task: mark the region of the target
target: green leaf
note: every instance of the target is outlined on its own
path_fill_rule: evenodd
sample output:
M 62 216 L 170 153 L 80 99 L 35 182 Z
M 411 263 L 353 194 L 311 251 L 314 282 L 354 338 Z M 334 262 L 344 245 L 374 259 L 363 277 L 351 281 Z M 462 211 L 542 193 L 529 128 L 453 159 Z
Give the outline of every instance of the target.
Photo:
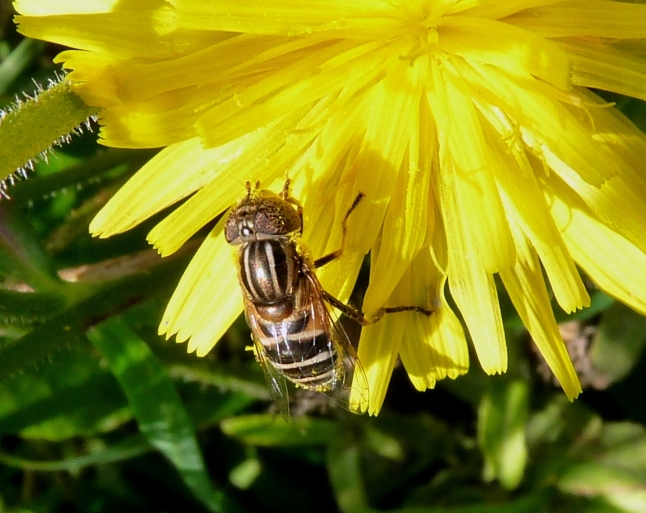
M 41 53 L 45 46 L 45 42 L 32 39 L 23 39 L 7 57 L 0 62 L 0 94 L 6 94 L 10 84 L 15 81 L 18 76 L 28 68 L 36 57 Z
M 0 272 L 15 274 L 38 291 L 56 290 L 59 286 L 60 280 L 49 257 L 44 251 L 33 228 L 17 205 L 10 201 L 0 201 Z
M 331 484 L 340 510 L 345 513 L 354 513 L 365 509 L 369 506 L 363 482 L 361 467 L 361 454 L 359 445 L 355 439 L 339 436 L 330 443 L 327 449 L 327 465 Z
M 79 456 L 75 456 L 58 461 L 37 461 L 19 457 L 14 455 L 0 452 L 0 462 L 5 465 L 33 471 L 46 472 L 66 471 L 74 474 L 85 467 L 103 465 L 133 458 L 152 451 L 153 447 L 143 435 L 137 434 L 111 446 L 105 447 L 100 450 Z
M 565 451 L 569 450 L 572 446 L 582 442 L 582 433 L 586 433 L 586 437 L 592 436 L 597 437 L 596 432 L 601 428 L 602 424 L 600 417 L 596 415 L 585 407 L 583 403 L 576 401 L 572 403 L 562 394 L 556 392 L 542 410 L 533 412 L 527 423 L 526 432 L 526 439 L 531 451 L 536 453 L 535 460 L 542 459 L 552 459 L 551 463 L 557 464 L 562 458 L 567 456 Z M 548 453 L 550 451 L 557 451 L 557 455 Z M 553 472 L 552 468 L 547 472 Z
M 264 415 L 250 415 L 227 419 L 221 423 L 221 428 L 224 433 L 246 444 L 254 446 L 277 447 L 303 446 L 314 445 L 324 445 L 335 439 L 340 433 L 337 424 L 330 420 L 305 417 L 294 418 L 290 422 L 286 422 L 280 417 L 266 414 Z
M 596 388 L 605 388 L 611 384 L 621 380 L 633 369 L 639 360 L 646 344 L 646 319 L 621 303 L 617 302 L 605 312 L 589 350 L 589 354 L 594 371 Z
M 90 354 L 91 345 L 77 343 L 74 349 L 61 351 L 53 355 L 49 363 L 43 365 L 35 372 L 24 372 L 4 382 L 0 396 L 0 434 L 20 434 L 24 437 L 56 441 L 67 439 L 72 437 L 93 435 L 111 430 L 131 418 L 125 399 L 116 381 L 110 372 L 100 366 L 96 357 Z
M 124 391 L 142 432 L 154 447 L 167 457 L 179 472 L 189 489 L 212 511 L 219 511 L 219 506 L 199 449 L 191 421 L 173 384 L 165 369 L 154 356 L 144 341 L 122 321 L 117 318 L 113 318 L 91 329 L 88 333 L 88 337 L 106 359 L 111 369 Z
M 262 465 L 254 451 L 250 451 L 252 454 L 232 469 L 229 473 L 229 480 L 236 488 L 243 489 L 248 489 L 262 472 Z
M 471 446 L 475 445 L 461 430 L 424 412 L 414 415 L 403 415 L 385 411 L 362 428 L 361 444 L 367 464 L 363 470 L 363 477 L 368 496 L 377 503 L 410 488 L 413 482 L 414 490 L 411 494 L 411 504 L 419 503 L 412 496 L 424 495 L 422 502 L 436 503 L 438 496 L 444 498 L 448 493 L 446 482 L 452 479 L 447 475 L 454 472 L 476 474 L 480 468 L 480 461 L 460 465 L 458 469 L 445 469 L 444 474 L 443 485 L 429 483 L 419 486 L 419 477 L 427 474 L 429 468 L 442 468 L 448 463 L 462 460 L 461 447 L 465 442 Z
M 36 200 L 45 196 L 49 196 L 52 192 L 68 187 L 76 188 L 79 184 L 93 180 L 96 181 L 98 177 L 107 173 L 111 176 L 115 174 L 123 174 L 123 168 L 127 168 L 132 171 L 140 167 L 155 154 L 155 150 L 116 149 L 112 148 L 77 164 L 69 166 L 57 172 L 44 175 L 35 175 L 28 180 L 19 182 L 11 188 L 12 201 L 19 204 Z M 107 190 L 101 194 L 107 196 Z M 38 171 L 43 167 L 39 164 Z
M 643 512 L 646 504 L 646 489 L 644 485 L 644 476 L 637 476 L 633 473 L 619 468 L 607 466 L 597 462 L 585 462 L 570 468 L 559 481 L 560 489 L 569 493 L 586 497 L 601 496 L 608 502 L 621 510 L 628 512 Z
M 550 500 L 552 496 L 552 492 L 542 492 L 523 496 L 508 502 L 500 502 L 493 504 L 484 503 L 475 505 L 451 507 L 439 507 L 435 506 L 427 507 L 413 507 L 398 509 L 388 510 L 388 513 L 541 513 L 551 511 L 550 504 Z
M 527 461 L 527 451 L 525 435 L 525 431 L 529 407 L 529 396 L 527 384 L 521 381 L 510 381 L 500 378 L 490 378 L 489 385 L 481 403 L 478 414 L 478 441 L 485 460 L 484 478 L 488 481 L 498 479 L 503 487 L 510 489 L 516 488 L 522 479 Z
M 646 504 L 646 432 L 643 426 L 629 423 L 607 423 L 590 433 L 594 436 L 582 437 L 583 441 L 573 454 L 568 464 L 563 471 L 558 483 L 560 489 L 569 493 L 586 497 L 601 497 L 608 503 L 622 511 L 643 511 Z
M 0 348 L 0 381 L 7 380 L 11 375 L 27 370 L 35 364 L 45 361 L 48 357 L 78 341 L 89 327 L 106 318 L 144 299 L 169 290 L 175 277 L 186 264 L 185 257 L 164 261 L 148 272 L 133 275 L 100 285 L 82 284 L 65 284 L 64 289 L 68 296 L 68 307 L 20 338 L 11 342 Z
M 212 387 L 206 387 L 202 384 L 178 382 L 177 386 L 180 391 L 185 403 L 186 408 L 196 426 L 211 425 L 218 423 L 224 419 L 238 414 L 258 400 L 242 393 L 230 393 L 218 390 Z M 174 377 L 172 372 L 168 373 Z
M 598 459 L 605 464 L 625 468 L 635 472 L 643 474 L 646 481 L 646 432 L 643 426 L 633 423 L 625 422 L 623 423 L 606 423 L 603 430 L 600 441 L 600 449 L 598 452 Z
M 219 502 L 211 485 L 194 432 L 192 423 L 172 382 L 165 369 L 154 356 L 148 347 L 124 322 L 117 318 L 113 318 L 88 331 L 88 337 L 104 356 L 127 397 L 141 431 L 151 444 L 167 457 L 179 472 L 188 488 L 212 511 L 220 511 Z
M 63 310 L 67 303 L 66 299 L 63 295 L 51 292 L 19 292 L 0 289 L 0 326 L 32 327 L 38 324 L 41 324 L 57 313 Z
M 269 391 L 266 384 L 261 375 L 257 373 L 252 376 L 249 372 L 245 374 L 236 372 L 232 365 L 220 362 L 209 362 L 201 359 L 190 365 L 174 362 L 168 362 L 169 369 L 174 377 L 189 381 L 194 381 L 206 385 L 213 386 L 223 391 L 238 392 L 250 397 L 266 401 L 271 399 Z

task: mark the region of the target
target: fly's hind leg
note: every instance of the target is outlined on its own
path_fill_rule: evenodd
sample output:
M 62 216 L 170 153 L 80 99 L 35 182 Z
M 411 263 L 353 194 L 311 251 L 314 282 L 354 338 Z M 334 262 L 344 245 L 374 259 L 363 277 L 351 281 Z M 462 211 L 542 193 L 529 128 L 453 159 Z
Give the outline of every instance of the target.
M 426 308 L 418 306 L 408 306 L 388 307 L 380 308 L 372 318 L 366 319 L 358 309 L 351 305 L 344 303 L 325 291 L 323 291 L 326 301 L 331 305 L 356 322 L 364 326 L 373 324 L 380 320 L 384 315 L 406 311 L 414 311 L 430 317 L 432 311 Z M 365 196 L 361 191 L 354 200 L 344 217 L 342 223 L 342 238 L 341 247 L 333 252 L 316 259 L 313 264 L 314 268 L 319 268 L 338 258 L 343 254 L 347 232 L 347 222 L 349 217 Z
M 378 310 L 370 319 L 366 319 L 360 311 L 352 305 L 344 303 L 325 291 L 323 291 L 325 299 L 328 303 L 356 322 L 363 326 L 371 325 L 379 321 L 384 315 L 389 314 L 407 311 L 414 311 L 426 316 L 430 316 L 432 314 L 432 310 L 419 306 L 410 305 L 412 306 L 384 307 Z

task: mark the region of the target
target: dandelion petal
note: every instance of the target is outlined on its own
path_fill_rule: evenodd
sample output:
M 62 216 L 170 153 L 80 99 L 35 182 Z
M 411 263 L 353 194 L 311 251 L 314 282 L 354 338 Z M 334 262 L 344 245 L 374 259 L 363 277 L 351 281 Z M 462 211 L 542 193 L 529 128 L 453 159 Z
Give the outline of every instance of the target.
M 190 339 L 188 352 L 196 351 L 199 357 L 208 353 L 242 311 L 243 304 L 236 273 L 221 263 L 228 260 L 233 264 L 233 257 L 222 233 L 224 219 L 217 225 L 202 244 L 183 275 L 164 313 L 158 333 L 169 338 L 177 333 L 177 342 L 183 342 Z M 225 302 L 218 298 L 226 298 Z
M 568 398 L 572 401 L 581 391 L 581 386 L 556 323 L 545 285 L 541 268 L 536 253 L 531 249 L 520 228 L 516 227 L 514 231 L 517 245 L 517 262 L 513 269 L 501 271 L 501 278 L 520 316 L 544 358 L 561 385 Z

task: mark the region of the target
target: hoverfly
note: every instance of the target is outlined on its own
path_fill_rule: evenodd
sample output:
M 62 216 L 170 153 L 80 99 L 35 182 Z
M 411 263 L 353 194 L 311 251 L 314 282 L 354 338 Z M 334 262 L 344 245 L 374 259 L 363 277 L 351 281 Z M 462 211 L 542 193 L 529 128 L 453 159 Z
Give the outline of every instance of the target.
M 322 289 L 314 270 L 339 256 L 341 250 L 312 262 L 307 257 L 300 239 L 303 228 L 301 204 L 289 195 L 289 180 L 280 195 L 266 190 L 251 191 L 251 185 L 247 182 L 247 195 L 231 211 L 226 221 L 224 233 L 227 242 L 238 249 L 238 277 L 243 292 L 245 316 L 252 332 L 256 357 L 263 369 L 273 398 L 283 414 L 289 414 L 288 381 L 300 388 L 325 393 L 333 403 L 351 412 L 360 413 L 368 408 L 368 381 L 345 331 L 335 319 L 328 303 L 349 308 L 333 298 Z M 346 219 L 364 195 L 360 194 L 344 218 L 344 234 Z

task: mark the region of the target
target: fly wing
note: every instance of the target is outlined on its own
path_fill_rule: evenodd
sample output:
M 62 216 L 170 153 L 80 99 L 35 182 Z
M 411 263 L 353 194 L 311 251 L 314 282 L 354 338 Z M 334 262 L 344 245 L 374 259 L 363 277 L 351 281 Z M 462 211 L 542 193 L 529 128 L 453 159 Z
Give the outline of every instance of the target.
M 367 378 L 345 331 L 337 321 L 337 315 L 326 302 L 319 282 L 313 273 L 305 272 L 294 294 L 294 310 L 284 320 L 273 323 L 260 318 L 251 302 L 246 304 L 247 319 L 254 339 L 256 357 L 264 371 L 271 395 L 280 411 L 286 419 L 289 415 L 289 395 L 287 381 L 291 381 L 298 387 L 325 394 L 336 405 L 354 413 L 363 413 L 367 410 L 369 398 Z
M 325 300 L 320 283 L 314 273 L 305 273 L 305 277 L 309 282 L 311 298 L 311 315 L 315 325 L 325 325 L 325 329 L 334 348 L 336 360 L 335 370 L 327 388 L 319 390 L 328 395 L 333 403 L 353 413 L 361 414 L 367 412 L 369 400 L 369 389 L 367 377 L 347 334 L 338 319 L 338 315 Z
M 288 421 L 290 414 L 290 406 L 288 386 L 285 377 L 279 372 L 274 367 L 267 359 L 266 351 L 261 341 L 262 333 L 260 330 L 253 305 L 245 304 L 245 311 L 251 331 L 254 344 L 254 354 L 263 371 L 272 398 L 275 404 L 277 409 L 284 418 Z M 249 301 L 245 297 L 245 302 Z

